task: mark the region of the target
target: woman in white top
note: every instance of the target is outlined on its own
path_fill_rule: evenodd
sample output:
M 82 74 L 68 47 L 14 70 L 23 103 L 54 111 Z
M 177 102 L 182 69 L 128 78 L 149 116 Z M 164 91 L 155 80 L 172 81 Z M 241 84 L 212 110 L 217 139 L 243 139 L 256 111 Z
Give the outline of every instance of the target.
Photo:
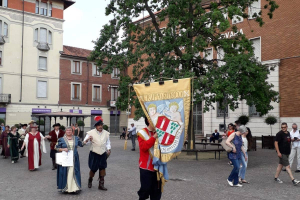
M 251 131 L 247 126 L 247 130 L 246 133 L 242 135 L 243 145 L 243 147 L 245 151 L 246 157 L 247 155 L 247 161 L 245 158 L 243 153 L 241 151 L 241 155 L 240 164 L 242 167 L 240 168 L 239 175 L 239 181 L 242 185 L 242 183 L 246 183 L 249 184 L 249 182 L 245 180 L 245 176 L 248 163 L 248 157 L 248 152 L 247 154 L 248 147 L 251 147 L 252 143 L 252 136 Z

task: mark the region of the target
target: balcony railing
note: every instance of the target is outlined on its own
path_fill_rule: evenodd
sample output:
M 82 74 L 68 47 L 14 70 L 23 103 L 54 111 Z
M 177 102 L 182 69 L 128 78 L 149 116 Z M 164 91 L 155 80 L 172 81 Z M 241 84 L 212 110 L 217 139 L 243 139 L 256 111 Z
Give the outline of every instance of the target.
M 47 43 L 39 42 L 37 46 L 38 49 L 42 51 L 49 51 L 50 49 L 49 44 Z
M 5 43 L 5 41 L 4 36 L 0 35 L 0 45 L 6 44 Z
M 0 103 L 7 103 L 5 104 L 10 103 L 11 103 L 11 94 L 0 94 Z

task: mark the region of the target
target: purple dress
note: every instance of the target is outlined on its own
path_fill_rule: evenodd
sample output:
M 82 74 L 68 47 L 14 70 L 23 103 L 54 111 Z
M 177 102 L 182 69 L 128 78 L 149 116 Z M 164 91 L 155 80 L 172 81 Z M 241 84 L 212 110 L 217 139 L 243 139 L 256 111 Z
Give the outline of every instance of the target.
M 5 130 L 4 132 L 2 132 L 0 139 L 2 143 L 2 150 L 1 155 L 7 157 L 11 156 L 10 155 L 10 149 L 7 147 L 8 143 L 8 134 Z

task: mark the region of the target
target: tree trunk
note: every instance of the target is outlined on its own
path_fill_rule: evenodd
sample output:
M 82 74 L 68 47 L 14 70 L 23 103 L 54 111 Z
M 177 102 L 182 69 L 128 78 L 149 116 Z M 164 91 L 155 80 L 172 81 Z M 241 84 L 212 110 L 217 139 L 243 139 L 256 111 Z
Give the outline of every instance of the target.
M 192 115 L 193 115 L 192 111 L 190 111 L 190 115 L 189 120 L 190 118 L 188 126 L 188 145 L 187 149 L 191 149 L 191 143 L 193 143 L 192 146 L 194 150 L 195 148 L 195 134 L 191 134 L 194 133 L 194 127 L 192 127 L 193 122 L 192 124 L 193 117 Z

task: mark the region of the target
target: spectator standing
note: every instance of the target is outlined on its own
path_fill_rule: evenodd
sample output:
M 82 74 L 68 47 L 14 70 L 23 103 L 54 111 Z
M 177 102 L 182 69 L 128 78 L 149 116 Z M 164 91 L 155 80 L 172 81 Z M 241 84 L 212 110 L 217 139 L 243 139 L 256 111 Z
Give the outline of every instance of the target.
M 72 134 L 79 137 L 80 131 L 80 127 L 79 129 L 77 122 L 75 125 L 74 133 Z
M 232 171 L 227 180 L 228 184 L 233 187 L 242 187 L 241 183 L 240 185 L 239 182 L 239 176 L 238 178 L 239 173 L 241 156 L 241 153 L 243 153 L 245 157 L 246 162 L 247 161 L 247 157 L 245 153 L 245 151 L 243 147 L 242 135 L 246 133 L 247 130 L 245 126 L 240 126 L 237 132 L 234 133 L 230 135 L 228 139 L 226 141 L 226 145 L 232 148 L 232 150 L 229 154 L 229 158 L 231 161 L 233 165 L 233 167 Z
M 133 124 L 132 122 L 131 127 L 128 131 L 131 135 L 132 147 L 132 149 L 130 150 L 135 151 L 135 149 L 136 143 L 135 145 L 136 137 L 136 126 L 135 128 L 134 123 Z
M 280 131 L 276 134 L 275 145 L 276 150 L 279 158 L 279 163 L 276 172 L 274 180 L 279 183 L 284 183 L 278 178 L 283 167 L 284 166 L 286 167 L 286 171 L 287 171 L 291 179 L 293 184 L 296 185 L 300 183 L 300 181 L 296 180 L 293 176 L 289 163 L 289 158 L 288 160 L 291 150 L 291 138 L 290 134 L 287 130 L 288 126 L 287 127 L 287 123 L 283 122 L 281 125 L 281 131 Z
M 214 144 L 216 139 L 218 142 L 220 134 L 219 133 L 216 128 L 214 134 L 213 132 L 210 138 L 210 144 L 212 141 Z
M 1 155 L 4 156 L 5 159 L 10 156 L 10 150 L 8 146 L 8 135 L 10 131 L 10 126 L 7 125 L 1 135 L 1 138 L 0 138 L 2 145 L 2 151 Z
M 227 137 L 228 137 L 233 133 L 235 132 L 234 127 L 235 126 L 231 123 L 229 124 L 228 125 Z
M 289 157 L 289 161 L 290 167 L 292 167 L 293 161 L 296 154 L 297 154 L 297 170 L 294 172 L 299 173 L 300 171 L 300 136 L 298 128 L 296 123 L 293 123 L 291 132 L 290 133 L 291 137 L 292 145 L 291 153 Z

